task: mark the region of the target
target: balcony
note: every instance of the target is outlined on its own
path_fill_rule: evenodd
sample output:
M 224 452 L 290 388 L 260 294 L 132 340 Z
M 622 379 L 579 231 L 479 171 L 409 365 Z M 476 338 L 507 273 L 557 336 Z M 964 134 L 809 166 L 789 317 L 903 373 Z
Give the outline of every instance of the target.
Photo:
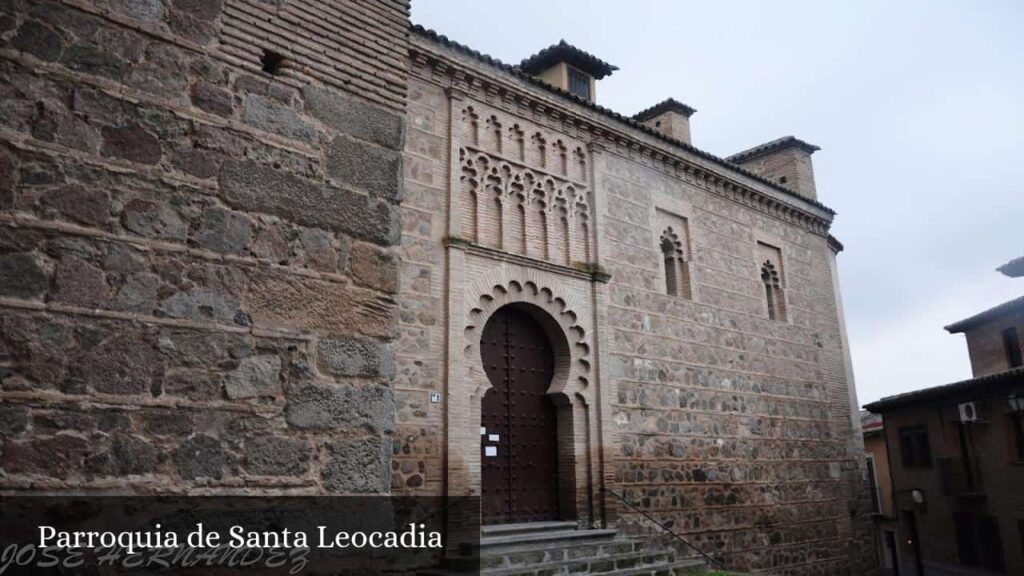
M 985 494 L 982 479 L 979 468 L 974 461 L 956 457 L 938 458 L 938 469 L 940 476 L 943 495 L 965 498 L 984 498 Z

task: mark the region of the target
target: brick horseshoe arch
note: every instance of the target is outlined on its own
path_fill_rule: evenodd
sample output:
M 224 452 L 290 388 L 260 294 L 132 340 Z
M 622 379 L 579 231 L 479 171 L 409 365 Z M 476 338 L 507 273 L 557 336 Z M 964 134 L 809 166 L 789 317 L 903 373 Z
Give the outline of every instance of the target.
M 469 379 L 473 384 L 473 398 L 480 399 L 492 386 L 484 372 L 480 359 L 480 341 L 484 326 L 493 313 L 505 305 L 519 304 L 540 322 L 547 333 L 555 352 L 555 371 L 548 392 L 557 404 L 575 403 L 577 399 L 585 405 L 590 404 L 590 350 L 585 331 L 579 324 L 577 315 L 562 298 L 556 297 L 551 290 L 532 281 L 510 281 L 504 284 L 493 284 L 489 293 L 482 294 L 475 306 L 470 309 L 464 333 L 465 341 L 463 352 Z

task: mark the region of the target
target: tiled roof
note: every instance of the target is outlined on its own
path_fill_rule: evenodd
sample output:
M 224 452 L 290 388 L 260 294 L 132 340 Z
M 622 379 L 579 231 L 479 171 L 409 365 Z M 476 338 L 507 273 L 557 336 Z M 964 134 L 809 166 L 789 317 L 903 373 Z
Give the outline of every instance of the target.
M 414 25 L 410 28 L 412 33 L 475 59 L 488 65 L 529 82 L 538 87 L 589 109 L 662 141 L 692 153 L 776 190 L 810 204 L 830 215 L 835 215 L 835 211 L 820 202 L 806 197 L 780 184 L 687 143 L 667 136 L 628 117 L 551 85 L 515 67 L 468 47 L 420 25 Z
M 559 43 L 552 45 L 525 59 L 519 64 L 519 68 L 524 72 L 535 75 L 560 62 L 565 62 L 597 79 L 604 78 L 619 68 L 604 61 L 589 53 L 569 44 L 563 39 Z
M 1024 257 L 1020 257 L 1015 259 L 1014 259 L 999 267 L 997 270 L 1007 276 L 1012 277 L 1020 277 L 1024 276 Z
M 797 146 L 810 153 L 820 150 L 820 147 L 806 142 L 790 135 L 782 137 L 746 150 L 730 156 L 726 158 L 727 161 L 737 163 L 783 148 L 791 146 Z
M 999 305 L 979 313 L 975 315 L 946 326 L 944 329 L 951 333 L 960 333 L 988 320 L 998 317 L 1002 315 L 1024 309 L 1024 296 L 1022 296 Z
M 674 111 L 688 117 L 695 113 L 697 110 L 672 98 L 667 99 L 639 112 L 632 117 L 635 121 L 642 122 L 648 119 L 659 115 L 667 111 Z
M 929 400 L 956 394 L 973 392 L 980 393 L 989 392 L 986 388 L 1005 384 L 1024 383 L 1024 367 L 1019 367 L 1002 372 L 929 388 L 914 391 L 887 397 L 864 406 L 866 410 L 878 413 L 887 411 L 913 404 L 923 403 Z
M 883 424 L 882 419 L 880 415 L 864 410 L 860 410 L 860 421 L 863 434 L 883 429 Z

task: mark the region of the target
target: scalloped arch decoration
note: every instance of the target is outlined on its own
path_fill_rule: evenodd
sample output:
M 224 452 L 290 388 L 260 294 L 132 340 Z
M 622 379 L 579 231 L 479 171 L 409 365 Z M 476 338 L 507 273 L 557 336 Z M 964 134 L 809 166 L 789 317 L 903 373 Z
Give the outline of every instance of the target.
M 590 387 L 591 372 L 590 345 L 587 341 L 587 332 L 580 324 L 578 315 L 566 300 L 555 295 L 552 290 L 533 280 L 512 280 L 507 282 L 491 283 L 489 290 L 478 290 L 479 297 L 476 302 L 471 304 L 464 330 L 463 355 L 475 398 L 481 398 L 492 387 L 482 367 L 480 352 L 480 339 L 485 325 L 493 313 L 504 306 L 511 304 L 521 304 L 528 308 L 541 322 L 549 336 L 555 355 L 555 372 L 547 393 L 555 397 L 556 402 L 573 402 L 582 399 L 585 405 L 590 403 L 592 391 Z

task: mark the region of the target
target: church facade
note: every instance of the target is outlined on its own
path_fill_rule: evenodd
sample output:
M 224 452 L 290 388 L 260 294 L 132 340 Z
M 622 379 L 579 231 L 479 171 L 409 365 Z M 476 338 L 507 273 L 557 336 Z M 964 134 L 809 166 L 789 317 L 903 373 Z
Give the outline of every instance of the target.
M 873 573 L 863 459 L 836 270 L 839 243 L 828 234 L 834 214 L 817 200 L 809 143 L 788 136 L 722 159 L 691 146 L 690 107 L 669 99 L 629 118 L 595 104 L 599 81 L 615 67 L 563 42 L 510 67 L 410 23 L 407 1 L 226 0 L 222 1 L 13 0 L 0 9 L 0 493 L 332 495 L 341 494 L 479 495 L 484 525 L 569 520 L 580 528 L 658 535 L 651 518 L 738 570 L 784 574 Z
M 593 103 L 597 81 L 616 68 L 563 42 L 511 67 L 419 27 L 411 38 L 404 172 L 402 273 L 396 383 L 397 413 L 393 490 L 421 494 L 480 494 L 484 524 L 569 519 L 589 528 L 610 525 L 642 531 L 652 525 L 643 512 L 738 568 L 786 573 L 862 573 L 866 515 L 858 508 L 864 482 L 854 397 L 835 263 L 841 245 L 827 233 L 834 213 L 817 201 L 810 156 L 817 148 L 790 136 L 721 160 L 690 145 L 690 107 L 670 99 L 627 119 Z

